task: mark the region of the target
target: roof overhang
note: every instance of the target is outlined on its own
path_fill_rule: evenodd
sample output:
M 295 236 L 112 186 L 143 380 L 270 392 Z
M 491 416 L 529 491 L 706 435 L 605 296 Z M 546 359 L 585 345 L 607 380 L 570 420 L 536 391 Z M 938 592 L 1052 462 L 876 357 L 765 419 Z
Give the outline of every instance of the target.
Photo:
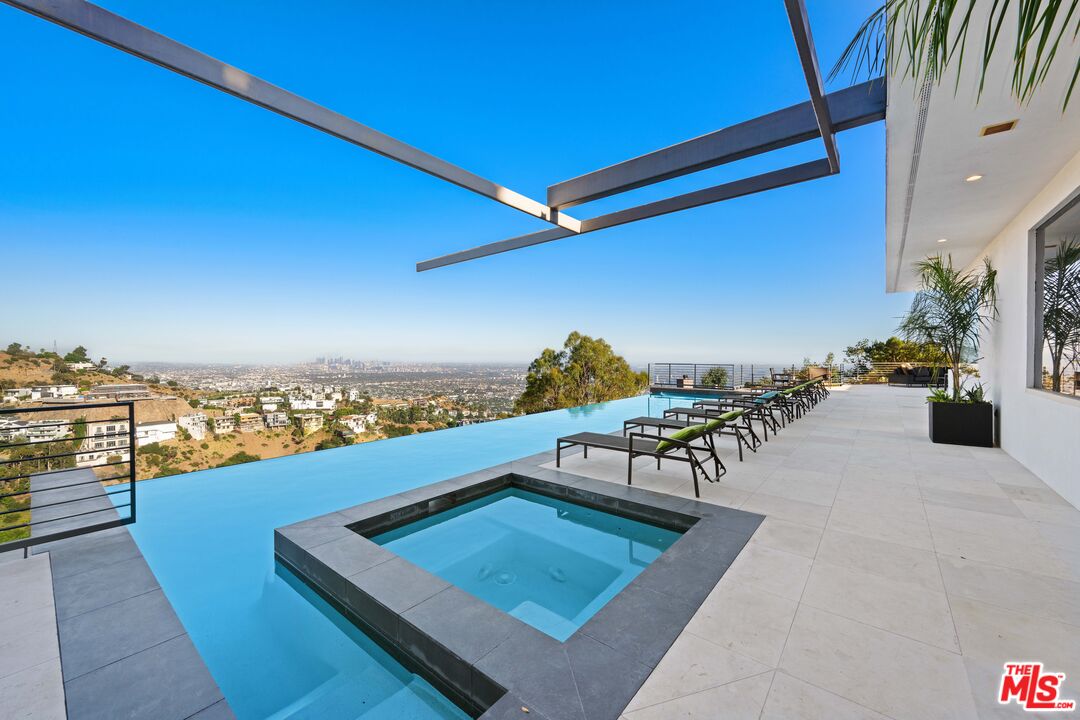
M 1015 13 L 1009 13 L 981 97 L 978 93 L 980 67 L 978 52 L 983 46 L 989 3 L 978 3 L 971 21 L 967 58 L 959 74 L 954 65 L 938 85 L 930 86 L 893 73 L 889 78 L 886 125 L 886 290 L 892 292 L 917 289 L 913 263 L 935 253 L 949 253 L 957 266 L 965 267 L 978 259 L 987 246 L 1080 149 L 1080 97 L 1074 96 L 1066 113 L 1061 112 L 1065 91 L 1075 66 L 1069 62 L 1080 50 L 1067 32 L 1052 70 L 1029 104 L 1021 107 L 1011 93 L 1011 38 L 1015 36 Z M 1013 130 L 982 136 L 982 128 L 1017 119 Z M 983 176 L 975 182 L 966 179 L 977 174 Z

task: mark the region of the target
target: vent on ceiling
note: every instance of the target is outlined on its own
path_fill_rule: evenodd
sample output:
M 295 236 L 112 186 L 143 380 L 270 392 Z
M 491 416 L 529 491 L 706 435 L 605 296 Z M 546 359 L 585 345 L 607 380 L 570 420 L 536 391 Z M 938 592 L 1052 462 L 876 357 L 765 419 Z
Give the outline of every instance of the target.
M 1009 121 L 985 126 L 980 131 L 980 136 L 989 136 L 1010 131 L 1015 128 L 1018 121 L 1014 119 Z

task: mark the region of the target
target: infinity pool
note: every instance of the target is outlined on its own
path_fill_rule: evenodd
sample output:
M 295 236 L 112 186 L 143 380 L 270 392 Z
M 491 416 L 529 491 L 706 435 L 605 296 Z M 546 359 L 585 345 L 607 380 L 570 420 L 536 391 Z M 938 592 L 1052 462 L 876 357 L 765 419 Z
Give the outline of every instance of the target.
M 621 430 L 623 420 L 638 415 L 659 415 L 669 406 L 687 404 L 688 397 L 643 396 L 607 403 L 410 436 L 142 482 L 138 484 L 139 520 L 129 529 L 239 719 L 276 718 L 464 718 L 464 714 L 421 679 L 409 673 L 274 562 L 273 530 L 280 526 L 553 448 L 556 436 L 585 431 Z
M 371 538 L 376 543 L 561 641 L 569 637 L 677 539 L 681 533 L 512 487 Z

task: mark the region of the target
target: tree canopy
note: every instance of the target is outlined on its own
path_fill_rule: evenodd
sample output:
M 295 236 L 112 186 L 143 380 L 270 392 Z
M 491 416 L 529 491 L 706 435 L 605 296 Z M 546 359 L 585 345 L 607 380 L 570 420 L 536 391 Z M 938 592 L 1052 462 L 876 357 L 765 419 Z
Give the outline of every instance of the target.
M 561 351 L 547 347 L 531 364 L 527 376 L 525 390 L 515 403 L 515 411 L 521 413 L 533 413 L 578 406 L 628 397 L 642 392 L 648 387 L 648 373 L 634 371 L 623 357 L 616 354 L 608 343 L 601 338 L 593 338 L 575 331 L 568 336 Z
M 870 365 L 874 363 L 903 362 L 926 365 L 944 363 L 944 356 L 940 348 L 932 343 L 908 341 L 894 336 L 884 340 L 870 340 L 865 338 L 846 348 L 845 355 L 851 362 L 861 365 Z

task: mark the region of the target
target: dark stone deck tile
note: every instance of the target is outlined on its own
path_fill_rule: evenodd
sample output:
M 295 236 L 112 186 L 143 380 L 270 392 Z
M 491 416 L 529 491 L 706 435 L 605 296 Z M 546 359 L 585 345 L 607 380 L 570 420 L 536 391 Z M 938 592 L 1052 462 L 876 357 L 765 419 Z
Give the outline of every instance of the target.
M 587 636 L 579 634 L 570 638 L 564 645 L 564 650 L 569 660 L 582 706 L 587 720 L 612 720 L 618 717 L 627 704 L 651 673 L 652 668 L 631 659 L 619 652 Z
M 198 712 L 191 716 L 188 720 L 235 720 L 236 716 L 231 709 L 226 700 L 223 699 Z
M 141 555 L 134 558 L 70 575 L 53 586 L 58 619 L 64 619 L 142 594 L 159 588 L 158 582 Z
M 113 563 L 131 559 L 141 556 L 137 545 L 126 528 L 114 528 L 114 529 L 44 545 L 44 551 L 50 552 L 51 567 L 54 580 L 88 570 L 93 570 Z
M 467 663 L 474 663 L 497 646 L 522 625 L 520 621 L 452 585 L 443 591 L 420 603 L 404 613 L 401 618 L 405 621 L 400 631 L 403 642 L 408 640 L 410 635 L 421 633 L 447 648 Z M 406 625 L 414 631 L 407 634 Z
M 400 557 L 395 558 L 347 578 L 362 591 L 393 612 L 400 614 L 447 588 L 450 584 L 427 572 Z
M 608 603 L 603 612 L 592 617 L 579 631 L 624 654 L 633 660 L 654 668 L 693 615 L 697 606 L 633 583 Z
M 183 720 L 221 700 L 222 695 L 187 635 L 183 635 L 64 683 L 69 720 L 115 720 L 122 718 L 145 720 Z
M 157 590 L 58 622 L 59 637 L 63 648 L 62 661 L 65 679 L 71 680 L 185 633 L 183 627 L 162 591 Z
M 560 642 L 527 625 L 523 626 L 475 664 L 475 669 L 495 679 L 511 693 L 519 697 L 524 705 L 550 717 L 568 720 L 584 720 L 585 716 L 569 660 Z

